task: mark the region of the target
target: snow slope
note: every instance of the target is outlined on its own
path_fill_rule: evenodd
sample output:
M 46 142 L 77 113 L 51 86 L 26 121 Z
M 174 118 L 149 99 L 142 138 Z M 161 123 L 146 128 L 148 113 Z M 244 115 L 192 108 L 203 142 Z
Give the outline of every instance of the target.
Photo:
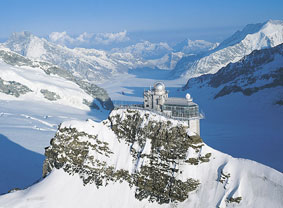
M 196 57 L 195 59 L 187 58 L 186 57 L 180 60 L 173 71 L 174 76 L 184 76 L 188 78 L 195 77 L 199 76 L 203 74 L 216 73 L 220 68 L 224 67 L 230 63 L 234 63 L 238 61 L 246 55 L 250 54 L 252 51 L 267 48 L 273 47 L 283 43 L 283 21 L 270 20 L 266 22 L 261 24 L 252 24 L 248 25 L 241 31 L 236 32 L 236 33 L 227 39 L 222 42 L 218 47 L 211 51 L 207 54 L 200 57 Z
M 189 137 L 184 134 L 182 139 L 177 132 L 168 137 L 160 132 L 169 132 L 175 128 L 187 128 L 186 125 L 146 111 L 138 111 L 118 110 L 112 112 L 108 120 L 97 123 L 90 120 L 84 122 L 74 121 L 64 122 L 47 150 L 47 159 L 45 163 L 49 168 L 54 167 L 50 174 L 44 179 L 26 190 L 18 191 L 1 196 L 0 201 L 1 207 L 27 207 L 31 208 L 42 207 L 91 207 L 95 206 L 103 208 L 114 207 L 195 207 L 199 208 L 216 207 L 253 207 L 257 208 L 264 207 L 282 207 L 283 181 L 283 174 L 263 165 L 249 160 L 233 158 L 211 148 L 195 137 Z M 160 144 L 149 134 L 154 131 L 155 125 L 164 125 L 170 127 L 156 133 Z M 163 141 L 175 141 L 176 145 L 185 138 L 181 146 L 170 153 L 169 143 Z M 85 156 L 77 155 L 74 159 L 73 152 L 79 146 L 71 146 L 75 143 L 88 151 L 80 153 Z M 175 196 L 175 192 L 181 186 L 187 187 L 188 184 L 193 185 L 187 193 L 182 190 Z M 122 127 L 129 121 L 134 121 L 129 130 Z M 135 131 L 134 126 L 139 133 L 128 136 L 127 131 Z M 153 128 L 148 132 L 141 133 L 142 128 Z M 169 154 L 176 155 L 175 159 L 170 159 Z M 131 141 L 134 137 L 140 142 Z M 163 165 L 170 165 L 163 170 Z M 92 174 L 99 170 L 99 175 Z M 169 152 L 163 156 L 162 151 Z M 184 154 L 176 153 L 185 150 Z M 185 180 L 190 180 L 186 186 Z M 75 140 L 72 136 L 78 135 Z M 64 150 L 59 146 L 64 145 Z M 169 192 L 165 192 L 170 186 Z M 81 157 L 86 158 L 80 161 Z M 164 200 L 169 197 L 169 201 Z M 144 172 L 148 167 L 148 171 Z
M 32 60 L 5 49 L 0 51 L 0 62 L 3 69 L 1 72 L 1 92 L 5 94 L 12 95 L 15 97 L 19 97 L 21 95 L 31 95 L 35 98 L 41 95 L 47 100 L 54 102 L 64 103 L 76 107 L 82 108 L 86 106 L 93 107 L 99 109 L 99 106 L 105 109 L 112 109 L 113 106 L 111 100 L 108 96 L 107 92 L 94 84 L 76 77 L 66 70 L 45 62 L 35 61 Z M 80 94 L 86 94 L 83 96 Z
M 84 120 L 88 118 L 99 120 L 103 119 L 107 117 L 105 111 L 101 112 L 94 110 L 83 110 L 64 105 L 54 103 L 44 102 L 41 100 L 37 101 L 21 100 L 0 100 L 0 164 L 1 168 L 0 175 L 0 194 L 6 193 L 10 190 L 17 187 L 22 189 L 31 185 L 40 179 L 42 175 L 42 167 L 44 159 L 44 148 L 50 144 L 50 140 L 55 134 L 59 124 L 64 121 L 75 119 Z
M 26 66 L 18 67 L 9 65 L 2 61 L 1 60 L 0 65 L 1 70 L 0 77 L 6 82 L 17 82 L 29 88 L 31 91 L 18 97 L 13 96 L 8 94 L 2 93 L 0 95 L 2 100 L 26 100 L 46 102 L 51 102 L 66 105 L 85 110 L 89 109 L 88 105 L 83 104 L 83 99 L 89 100 L 89 102 L 92 102 L 93 98 L 82 90 L 78 85 L 61 77 L 49 75 L 39 68 L 35 68 Z M 47 90 L 54 93 L 60 97 L 53 101 L 44 97 L 42 90 Z
M 41 177 L 42 173 L 42 168 L 44 148 L 49 145 L 50 138 L 54 136 L 58 126 L 61 122 L 72 119 L 79 119 L 84 120 L 88 118 L 99 120 L 106 118 L 109 111 L 107 109 L 111 103 L 108 96 L 104 90 L 94 85 L 74 77 L 66 71 L 48 63 L 33 61 L 13 52 L 6 50 L 0 50 L 0 159 L 0 166 L 2 167 L 0 173 L 0 194 L 4 193 L 15 187 L 24 188 L 31 185 Z

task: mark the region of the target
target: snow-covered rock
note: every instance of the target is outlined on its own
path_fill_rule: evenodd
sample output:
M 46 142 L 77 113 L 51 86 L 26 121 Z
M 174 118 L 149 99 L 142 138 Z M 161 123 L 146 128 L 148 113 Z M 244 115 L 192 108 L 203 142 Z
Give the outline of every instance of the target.
M 95 206 L 103 208 L 118 207 L 193 207 L 201 208 L 214 207 L 252 207 L 256 208 L 265 207 L 282 207 L 283 181 L 283 174 L 263 165 L 249 160 L 233 158 L 209 147 L 197 136 L 188 136 L 187 131 L 188 127 L 185 122 L 180 122 L 166 118 L 148 111 L 120 109 L 112 112 L 107 120 L 97 123 L 91 120 L 83 122 L 79 121 L 64 122 L 58 130 L 50 145 L 46 150 L 46 158 L 43 169 L 45 178 L 41 181 L 29 188 L 1 196 L 0 201 L 1 207 L 28 207 L 32 208 L 41 207 L 91 207 Z

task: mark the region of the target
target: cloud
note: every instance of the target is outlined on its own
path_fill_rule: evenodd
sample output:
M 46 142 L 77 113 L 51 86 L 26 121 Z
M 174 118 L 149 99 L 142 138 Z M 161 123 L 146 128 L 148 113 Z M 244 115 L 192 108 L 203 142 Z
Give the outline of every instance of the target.
M 129 41 L 131 39 L 127 36 L 127 32 L 126 30 L 121 32 L 115 33 L 99 33 L 95 35 L 94 41 L 99 44 L 102 44 L 107 45 L 111 43 L 117 43 Z
M 68 43 L 72 43 L 76 40 L 75 39 L 69 36 L 66 32 L 66 31 L 62 32 L 52 32 L 49 36 L 49 40 L 56 43 L 63 45 L 66 45 Z
M 85 32 L 81 34 L 76 38 L 77 41 L 82 42 L 88 42 L 93 38 L 94 34 L 90 33 L 87 33 Z
M 85 32 L 75 37 L 72 37 L 67 34 L 67 32 L 52 32 L 49 36 L 49 40 L 52 42 L 62 45 L 70 47 L 80 47 L 88 45 L 89 46 L 103 45 L 107 45 L 129 41 L 130 39 L 127 35 L 127 30 L 115 33 L 96 33 L 98 34 L 91 33 L 87 33 Z

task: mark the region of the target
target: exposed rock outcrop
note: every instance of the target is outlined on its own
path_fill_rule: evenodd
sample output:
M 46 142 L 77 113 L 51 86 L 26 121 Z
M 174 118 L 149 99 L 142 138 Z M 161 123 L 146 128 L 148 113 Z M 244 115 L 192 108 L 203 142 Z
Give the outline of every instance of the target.
M 26 86 L 18 82 L 12 81 L 7 81 L 3 80 L 0 76 L 0 92 L 10 95 L 12 95 L 16 97 L 18 97 L 23 94 L 25 94 L 29 92 L 31 92 L 33 91 Z
M 113 112 L 109 117 L 109 119 L 103 122 L 116 135 L 116 139 L 124 142 L 129 148 L 129 153 L 132 159 L 133 169 L 118 169 L 104 161 L 97 159 L 101 156 L 105 158 L 118 157 L 111 150 L 108 143 L 104 141 L 99 135 L 94 135 L 79 131 L 74 128 L 60 127 L 54 138 L 51 141 L 51 146 L 46 149 L 46 159 L 44 163 L 43 174 L 45 176 L 54 168 L 58 169 L 62 168 L 70 174 L 78 173 L 82 179 L 84 184 L 93 183 L 98 187 L 105 186 L 109 183 L 114 181 L 127 181 L 131 187 L 135 186 L 135 197 L 140 200 L 147 199 L 152 202 L 156 201 L 161 204 L 177 201 L 184 201 L 188 196 L 190 192 L 195 190 L 200 184 L 198 180 L 192 178 L 188 178 L 184 180 L 179 179 L 182 173 L 179 169 L 180 163 L 186 163 L 190 164 L 190 159 L 187 158 L 187 151 L 199 152 L 203 144 L 201 137 L 195 136 L 188 136 L 187 131 L 188 127 L 181 123 L 175 124 L 171 121 L 159 121 L 150 119 L 150 113 L 136 110 L 127 110 L 122 114 Z M 198 162 L 209 162 L 202 159 L 207 157 L 207 155 L 194 159 Z M 148 149 L 145 151 L 146 145 Z M 100 155 L 96 157 L 93 155 Z

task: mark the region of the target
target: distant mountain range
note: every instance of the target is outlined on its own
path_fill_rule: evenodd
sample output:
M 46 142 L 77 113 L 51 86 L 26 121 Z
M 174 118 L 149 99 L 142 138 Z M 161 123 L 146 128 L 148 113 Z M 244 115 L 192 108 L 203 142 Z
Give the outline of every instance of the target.
M 169 70 L 174 68 L 179 60 L 188 53 L 191 54 L 199 53 L 213 48 L 215 44 L 200 40 L 194 41 L 187 40 L 177 45 L 174 49 L 164 42 L 156 43 L 152 43 L 148 41 L 144 41 L 122 48 L 114 48 L 110 51 L 106 51 L 94 49 L 80 48 L 68 48 L 64 45 L 64 41 L 69 39 L 66 34 L 53 34 L 52 38 L 47 39 L 38 37 L 28 32 L 13 33 L 8 40 L 0 45 L 0 47 L 8 49 L 21 55 L 34 60 L 48 62 L 70 71 L 76 76 L 91 81 L 101 81 L 110 79 L 114 76 L 119 75 L 122 73 L 127 73 L 128 70 L 133 70 L 137 68 L 156 68 Z
M 220 43 L 212 43 L 202 40 L 196 40 L 194 41 L 187 39 L 178 43 L 174 46 L 169 46 L 166 42 L 154 43 L 144 41 L 125 47 L 115 48 L 107 51 L 94 49 L 80 48 L 67 48 L 68 43 L 79 41 L 86 43 L 92 39 L 109 42 L 114 41 L 127 41 L 126 31 L 118 34 L 100 34 L 100 39 L 96 36 L 88 34 L 83 34 L 73 39 L 65 33 L 52 33 L 48 40 L 35 36 L 28 32 L 14 33 L 6 42 L 1 44 L 0 47 L 5 48 L 37 61 L 45 61 L 57 65 L 70 71 L 76 76 L 93 81 L 97 81 L 102 82 L 110 79 L 114 76 L 125 73 L 129 70 L 134 70 L 140 68 L 156 68 L 168 70 L 172 70 L 169 76 L 175 78 L 182 77 L 189 78 L 199 76 L 203 74 L 215 73 L 221 68 L 232 62 L 233 63 L 238 61 L 246 55 L 250 54 L 252 51 L 276 46 L 283 42 L 283 21 L 270 20 L 264 23 L 247 25 L 243 30 L 237 32 Z
M 266 22 L 261 24 L 251 24 L 246 26 L 242 31 L 238 31 L 230 37 L 225 40 L 221 43 L 215 49 L 211 50 L 205 54 L 199 55 L 195 55 L 183 57 L 177 64 L 173 71 L 172 70 L 172 75 L 176 77 L 182 76 L 187 78 L 196 77 L 205 74 L 211 74 L 215 73 L 220 69 L 230 63 L 234 63 L 238 61 L 246 55 L 250 54 L 253 50 L 260 50 L 260 49 L 273 47 L 283 43 L 283 21 L 278 21 L 270 20 Z

